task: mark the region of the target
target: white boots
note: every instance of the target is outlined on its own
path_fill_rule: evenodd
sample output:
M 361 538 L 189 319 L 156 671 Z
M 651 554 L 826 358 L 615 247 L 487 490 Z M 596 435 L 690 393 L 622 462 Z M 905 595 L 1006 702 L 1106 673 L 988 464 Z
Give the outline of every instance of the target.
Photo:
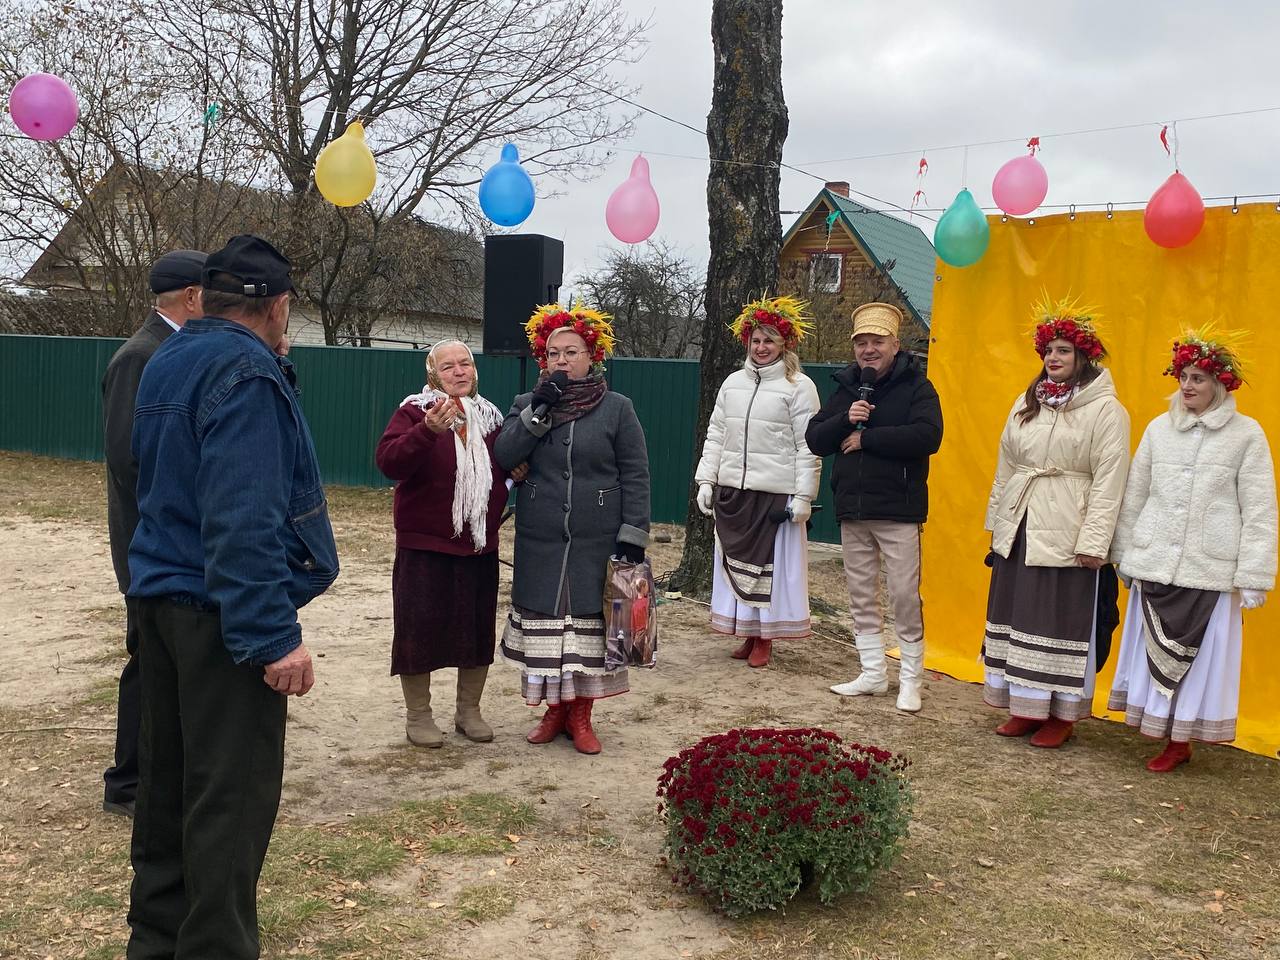
M 888 683 L 883 633 L 855 636 L 855 644 L 858 651 L 862 670 L 858 677 L 848 682 L 831 686 L 830 691 L 842 696 L 878 695 L 888 692 Z M 923 678 L 923 641 L 900 642 L 900 667 L 899 692 L 896 705 L 899 710 L 913 713 L 921 710 L 921 693 Z
M 838 695 L 851 696 L 885 694 L 888 687 L 885 653 L 882 633 L 855 636 L 855 644 L 859 654 L 862 671 L 858 677 L 846 683 L 831 686 L 830 690 Z
M 899 694 L 896 702 L 897 710 L 914 713 L 921 710 L 921 693 L 923 677 L 923 640 L 914 642 L 900 642 L 900 665 Z

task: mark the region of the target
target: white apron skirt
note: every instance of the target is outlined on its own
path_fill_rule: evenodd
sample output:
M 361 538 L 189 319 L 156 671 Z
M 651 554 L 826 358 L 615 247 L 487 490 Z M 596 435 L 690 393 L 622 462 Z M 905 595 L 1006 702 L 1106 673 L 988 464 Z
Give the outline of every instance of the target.
M 802 639 L 811 636 L 808 578 L 808 547 L 806 525 L 788 521 L 779 524 L 775 537 L 771 602 L 768 607 L 753 607 L 741 602 L 724 575 L 720 547 L 717 539 L 713 563 L 713 570 L 711 627 L 714 631 L 744 639 Z

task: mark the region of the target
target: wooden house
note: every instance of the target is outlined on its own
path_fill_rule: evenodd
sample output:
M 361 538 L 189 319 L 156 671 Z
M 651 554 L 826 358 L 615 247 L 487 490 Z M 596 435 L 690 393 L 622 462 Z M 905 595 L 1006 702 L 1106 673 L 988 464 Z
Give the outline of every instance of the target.
M 876 301 L 893 303 L 902 309 L 907 322 L 899 333 L 903 348 L 922 354 L 928 350 L 932 294 L 936 264 L 935 249 L 918 224 L 867 207 L 850 199 L 848 182 L 828 182 L 784 235 L 779 265 L 779 291 L 807 299 L 816 322 L 815 334 L 801 349 L 803 359 L 841 362 L 850 359 L 850 314 L 860 304 Z

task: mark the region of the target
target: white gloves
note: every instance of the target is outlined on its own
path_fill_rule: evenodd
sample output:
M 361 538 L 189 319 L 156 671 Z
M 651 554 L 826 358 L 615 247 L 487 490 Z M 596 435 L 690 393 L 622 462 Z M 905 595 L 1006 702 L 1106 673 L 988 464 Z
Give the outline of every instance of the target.
M 792 523 L 803 524 L 811 517 L 812 509 L 810 502 L 804 499 L 793 496 L 788 499 L 787 507 L 791 514 Z
M 1266 601 L 1266 592 L 1257 590 L 1241 589 L 1240 592 L 1242 609 L 1252 609 L 1261 607 Z
M 696 499 L 697 506 L 704 515 L 709 516 L 713 516 L 713 499 L 714 489 L 712 484 L 708 483 L 701 483 L 699 487 Z

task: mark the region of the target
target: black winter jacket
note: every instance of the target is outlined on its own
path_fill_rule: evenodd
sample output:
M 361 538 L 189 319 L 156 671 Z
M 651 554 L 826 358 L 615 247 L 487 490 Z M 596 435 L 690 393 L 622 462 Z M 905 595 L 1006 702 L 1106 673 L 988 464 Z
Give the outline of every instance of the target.
M 858 397 L 859 367 L 854 363 L 833 375 L 838 387 L 811 421 L 805 435 L 810 451 L 820 457 L 835 455 L 832 483 L 838 520 L 858 521 L 875 520 L 922 523 L 927 519 L 929 457 L 939 449 L 944 429 L 939 398 L 916 358 L 900 352 L 889 372 L 876 385 L 870 400 L 875 408 L 863 432 L 862 450 L 846 454 L 840 452 L 841 443 L 854 431 L 846 414 Z
M 139 520 L 137 496 L 138 465 L 133 456 L 131 442 L 136 395 L 144 367 L 158 348 L 173 332 L 162 316 L 153 311 L 141 328 L 116 351 L 108 365 L 102 381 L 104 428 L 104 449 L 107 472 L 108 524 L 110 550 L 120 592 L 126 593 L 130 584 L 128 550 Z

